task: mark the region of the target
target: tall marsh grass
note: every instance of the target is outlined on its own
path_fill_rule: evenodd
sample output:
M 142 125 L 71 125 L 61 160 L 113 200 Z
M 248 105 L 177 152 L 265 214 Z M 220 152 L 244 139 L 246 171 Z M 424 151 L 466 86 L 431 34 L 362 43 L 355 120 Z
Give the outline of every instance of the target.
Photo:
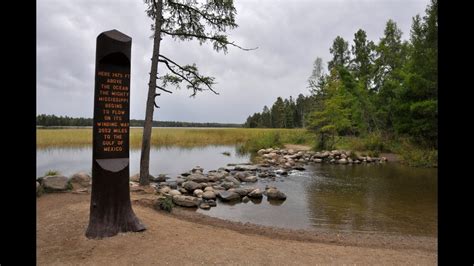
M 246 151 L 251 151 L 274 146 L 280 146 L 287 143 L 296 144 L 308 144 L 313 140 L 313 135 L 304 129 L 260 129 L 238 128 L 153 128 L 151 143 L 155 146 L 169 146 L 190 147 L 212 145 L 228 145 L 243 144 Z M 37 129 L 37 148 L 56 147 L 70 147 L 91 145 L 92 141 L 92 128 L 84 128 L 80 129 Z M 142 132 L 142 128 L 130 128 L 130 148 L 141 148 Z

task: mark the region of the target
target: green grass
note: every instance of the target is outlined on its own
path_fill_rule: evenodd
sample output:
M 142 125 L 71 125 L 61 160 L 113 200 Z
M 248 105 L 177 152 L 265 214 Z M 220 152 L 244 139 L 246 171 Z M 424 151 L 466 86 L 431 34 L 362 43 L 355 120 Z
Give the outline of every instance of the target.
M 393 152 L 399 154 L 404 164 L 414 167 L 438 167 L 438 150 L 430 148 L 425 148 L 421 147 L 406 139 L 401 139 L 401 140 L 391 143 Z
M 286 144 L 310 144 L 314 136 L 304 129 L 260 129 L 238 128 L 207 128 L 203 129 L 197 128 L 153 128 L 151 141 L 153 146 L 170 146 L 189 147 L 213 145 L 227 145 L 244 144 L 251 150 L 255 150 L 255 147 L 263 148 L 267 145 L 272 146 Z M 58 147 L 70 147 L 91 145 L 92 141 L 92 128 L 84 128 L 80 129 L 37 129 L 37 148 Z M 131 128 L 130 133 L 130 148 L 141 148 L 142 128 Z
M 170 196 L 165 196 L 165 197 L 158 200 L 157 205 L 156 207 L 161 210 L 163 210 L 167 212 L 171 212 L 174 206 L 174 202 L 173 204 L 172 199 Z
M 44 176 L 49 176 L 60 175 L 60 172 L 56 170 L 47 170 L 49 171 L 45 172 Z

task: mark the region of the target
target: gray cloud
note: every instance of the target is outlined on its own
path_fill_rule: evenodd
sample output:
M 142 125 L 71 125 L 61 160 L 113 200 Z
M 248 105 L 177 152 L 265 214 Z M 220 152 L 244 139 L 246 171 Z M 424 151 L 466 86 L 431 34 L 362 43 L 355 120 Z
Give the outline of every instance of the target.
M 356 31 L 361 28 L 367 32 L 369 39 L 377 42 L 382 35 L 387 19 L 393 19 L 403 31 L 403 38 L 408 40 L 412 16 L 423 13 L 429 0 L 395 1 L 383 0 L 360 1 L 344 0 L 309 1 L 301 0 L 293 1 L 273 0 L 257 1 L 244 0 L 236 2 L 238 28 L 229 33 L 231 39 L 245 47 L 259 47 L 259 49 L 248 52 L 231 47 L 226 55 L 213 51 L 210 44 L 200 45 L 196 42 L 180 42 L 164 37 L 161 52 L 181 64 L 197 63 L 201 73 L 215 77 L 220 95 L 204 92 L 193 98 L 189 98 L 190 92 L 185 89 L 177 90 L 172 94 L 157 98 L 161 109 L 156 109 L 154 120 L 205 121 L 243 123 L 248 115 L 261 110 L 264 105 L 270 106 L 278 96 L 295 98 L 299 93 L 308 94 L 306 81 L 311 72 L 313 60 L 319 55 L 326 62 L 330 59 L 329 48 L 337 35 L 351 42 Z M 152 43 L 150 25 L 152 21 L 146 16 L 144 2 L 137 0 L 104 1 L 82 0 L 72 1 L 50 0 L 37 0 L 37 113 L 75 116 L 92 117 L 93 103 L 95 40 L 100 32 L 112 29 L 118 29 L 133 38 L 132 57 L 131 118 L 144 119 L 144 114 Z

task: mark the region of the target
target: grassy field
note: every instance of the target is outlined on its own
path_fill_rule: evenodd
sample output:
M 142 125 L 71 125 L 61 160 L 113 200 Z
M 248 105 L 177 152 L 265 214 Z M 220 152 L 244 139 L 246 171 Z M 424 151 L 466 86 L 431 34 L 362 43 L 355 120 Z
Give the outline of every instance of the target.
M 261 148 L 280 146 L 287 143 L 296 144 L 304 144 L 311 145 L 314 138 L 312 134 L 303 129 L 260 129 L 238 128 L 154 128 L 152 134 L 152 145 L 157 146 L 173 146 L 188 147 L 212 145 L 224 145 L 243 144 L 245 150 L 252 151 Z M 92 141 L 92 128 L 84 128 L 80 129 L 37 129 L 37 148 L 56 147 L 69 147 L 91 145 Z M 142 132 L 142 128 L 131 128 L 130 135 L 130 145 L 133 149 L 141 147 Z

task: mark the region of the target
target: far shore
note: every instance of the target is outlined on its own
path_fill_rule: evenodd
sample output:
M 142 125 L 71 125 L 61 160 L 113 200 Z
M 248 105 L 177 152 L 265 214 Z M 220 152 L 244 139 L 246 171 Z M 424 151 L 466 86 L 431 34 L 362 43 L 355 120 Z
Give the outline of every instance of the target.
M 322 232 L 315 230 L 293 230 L 235 222 L 214 218 L 189 210 L 174 208 L 171 214 L 154 209 L 156 195 L 139 192 L 132 192 L 131 197 L 134 210 L 147 227 L 146 232 L 136 233 L 122 233 L 114 237 L 98 240 L 89 240 L 84 235 L 88 220 L 90 197 L 89 193 L 79 194 L 66 192 L 62 193 L 46 194 L 37 199 L 37 250 L 38 264 L 108 264 L 112 259 L 117 266 L 133 263 L 138 265 L 163 264 L 264 264 L 305 265 L 320 263 L 340 264 L 344 263 L 381 264 L 437 264 L 437 238 L 396 235 L 329 232 Z

